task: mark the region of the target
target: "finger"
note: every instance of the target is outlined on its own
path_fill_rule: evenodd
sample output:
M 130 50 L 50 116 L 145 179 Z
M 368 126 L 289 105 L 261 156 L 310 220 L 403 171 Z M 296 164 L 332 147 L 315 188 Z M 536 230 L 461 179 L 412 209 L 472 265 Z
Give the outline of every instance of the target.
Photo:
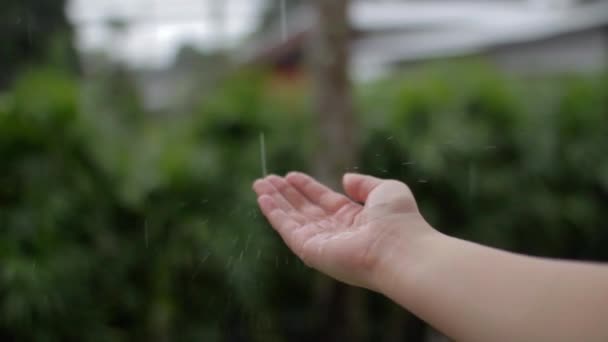
M 274 175 L 267 178 L 270 183 L 278 190 L 289 203 L 295 209 L 305 215 L 320 216 L 324 214 L 322 209 L 314 205 L 299 191 L 292 185 L 283 178 Z
M 275 201 L 278 207 L 283 210 L 286 211 L 292 210 L 293 208 L 285 198 L 277 190 L 268 180 L 269 179 L 265 178 L 256 181 L 253 186 L 254 190 L 259 197 L 265 195 L 272 197 Z
M 348 195 L 356 201 L 364 203 L 366 207 L 390 204 L 394 207 L 409 211 L 418 209 L 414 198 L 408 186 L 402 182 L 395 180 L 385 180 L 366 175 L 356 174 L 349 173 L 345 175 L 343 181 L 345 190 Z
M 375 177 L 359 174 L 351 173 L 347 173 L 343 178 L 343 184 L 345 192 L 354 200 L 358 202 L 363 203 L 367 201 L 369 194 L 384 181 Z
M 307 198 L 306 198 L 291 185 L 282 178 L 274 175 L 267 178 L 270 183 L 279 191 L 294 208 L 299 209 L 307 205 L 311 205 Z
M 287 213 L 294 219 L 300 223 L 303 223 L 307 221 L 305 216 L 297 212 L 294 208 L 272 184 L 268 181 L 268 177 L 264 179 L 258 180 L 254 183 L 253 188 L 256 193 L 259 197 L 266 195 L 272 198 L 278 207 L 278 208 Z
M 264 216 L 266 217 L 272 226 L 281 236 L 288 245 L 292 244 L 291 238 L 293 237 L 293 232 L 301 225 L 284 211 L 279 206 L 272 196 L 263 195 L 258 198 L 258 203 Z
M 293 172 L 287 175 L 286 180 L 307 197 L 310 202 L 320 207 L 330 213 L 334 213 L 344 206 L 352 202 L 345 196 L 338 193 L 323 185 L 311 177 L 305 174 L 297 172 Z

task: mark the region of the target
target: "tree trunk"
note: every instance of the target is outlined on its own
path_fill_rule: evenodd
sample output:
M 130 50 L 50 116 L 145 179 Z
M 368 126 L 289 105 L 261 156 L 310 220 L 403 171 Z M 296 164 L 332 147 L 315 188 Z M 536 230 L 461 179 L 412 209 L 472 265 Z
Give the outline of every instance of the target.
M 354 112 L 352 94 L 352 87 L 348 72 L 350 61 L 350 28 L 348 14 L 348 6 L 349 0 L 315 0 L 318 16 L 318 21 L 313 37 L 312 62 L 315 96 L 315 110 L 317 114 L 317 123 L 319 128 L 318 141 L 314 172 L 321 180 L 330 184 L 334 187 L 338 187 L 340 178 L 343 172 L 355 162 L 358 152 L 354 142 L 354 134 L 356 123 Z
M 312 70 L 314 78 L 315 111 L 317 115 L 318 139 L 313 171 L 316 177 L 333 188 L 339 191 L 341 177 L 346 169 L 353 166 L 359 153 L 354 140 L 356 127 L 351 82 L 349 76 L 349 63 L 350 29 L 348 13 L 349 0 L 314 0 L 318 21 L 312 36 Z M 320 318 L 317 341 L 362 341 L 366 333 L 366 322 L 363 307 L 365 297 L 362 290 L 351 288 L 321 276 L 318 280 L 316 313 L 325 312 Z

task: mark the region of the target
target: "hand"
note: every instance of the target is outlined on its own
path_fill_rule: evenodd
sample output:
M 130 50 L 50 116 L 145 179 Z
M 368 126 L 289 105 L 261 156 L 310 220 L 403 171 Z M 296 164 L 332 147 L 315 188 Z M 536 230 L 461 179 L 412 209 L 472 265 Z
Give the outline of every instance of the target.
M 305 174 L 299 173 L 290 173 L 284 178 L 273 175 L 256 181 L 253 187 L 258 196 L 258 200 L 261 210 L 291 250 L 309 266 L 349 284 L 374 289 L 375 273 L 379 265 L 392 255 L 391 250 L 395 248 L 407 248 L 407 243 L 434 231 L 424 220 L 418 210 L 414 197 L 406 184 L 393 180 L 384 180 L 369 176 L 357 174 L 346 174 L 343 179 L 343 186 L 348 197 L 333 191 Z

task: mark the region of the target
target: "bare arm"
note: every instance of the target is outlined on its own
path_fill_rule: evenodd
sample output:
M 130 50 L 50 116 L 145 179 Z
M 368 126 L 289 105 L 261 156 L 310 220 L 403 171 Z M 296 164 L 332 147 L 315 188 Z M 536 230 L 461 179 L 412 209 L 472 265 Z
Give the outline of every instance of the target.
M 349 284 L 365 287 L 380 292 L 414 313 L 447 335 L 461 341 L 608 341 L 608 266 L 542 259 L 512 254 L 443 235 L 431 227 L 420 214 L 411 191 L 403 183 L 354 174 L 345 176 L 344 187 L 349 197 L 334 192 L 304 174 L 294 173 L 284 178 L 273 175 L 253 185 L 263 212 L 291 249 L 310 266 Z
M 438 234 L 420 242 L 418 246 L 407 251 L 395 246 L 393 254 L 378 271 L 377 286 L 382 293 L 413 312 L 446 334 L 460 341 L 608 341 L 608 270 L 607 266 L 535 258 L 509 253 Z M 402 262 L 409 259 L 413 262 Z

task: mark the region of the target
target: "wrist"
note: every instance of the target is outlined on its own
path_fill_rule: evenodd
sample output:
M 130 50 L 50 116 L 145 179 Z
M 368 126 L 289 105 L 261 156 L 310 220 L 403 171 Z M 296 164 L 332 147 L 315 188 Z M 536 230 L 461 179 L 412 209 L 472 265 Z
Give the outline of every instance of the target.
M 431 227 L 422 217 L 418 220 L 402 223 L 396 235 L 388 239 L 379 251 L 378 264 L 374 271 L 372 282 L 373 289 L 389 297 L 396 291 L 402 294 L 404 289 L 409 289 L 415 286 L 420 275 L 429 265 L 433 263 L 432 259 L 436 256 L 441 245 L 450 238 Z

